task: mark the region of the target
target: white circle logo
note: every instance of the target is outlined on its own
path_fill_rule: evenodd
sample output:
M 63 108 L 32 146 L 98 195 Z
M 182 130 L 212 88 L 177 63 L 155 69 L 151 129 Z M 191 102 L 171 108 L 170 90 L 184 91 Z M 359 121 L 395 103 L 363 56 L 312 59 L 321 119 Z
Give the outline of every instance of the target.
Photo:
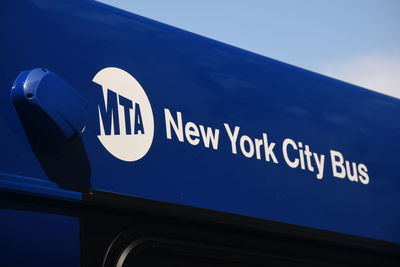
M 144 90 L 137 80 L 124 70 L 113 67 L 101 69 L 92 80 L 102 87 L 97 88 L 98 108 L 98 138 L 104 147 L 114 156 L 121 160 L 131 162 L 141 159 L 147 153 L 151 146 L 154 134 L 154 121 L 152 109 L 150 103 Z

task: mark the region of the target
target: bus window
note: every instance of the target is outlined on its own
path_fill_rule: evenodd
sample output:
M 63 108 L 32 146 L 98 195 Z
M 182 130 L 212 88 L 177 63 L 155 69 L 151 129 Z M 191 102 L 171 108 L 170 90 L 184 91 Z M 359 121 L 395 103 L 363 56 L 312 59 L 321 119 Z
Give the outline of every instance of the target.
M 218 267 L 242 267 L 265 266 L 271 266 L 262 264 L 263 260 L 257 255 L 248 254 L 242 251 L 234 251 L 226 248 L 218 247 L 213 247 L 202 244 L 195 244 L 181 241 L 179 242 L 170 240 L 154 239 L 143 239 L 132 242 L 128 245 L 119 256 L 115 266 L 120 267 L 136 267 L 169 266 L 182 267 L 186 266 L 205 267 L 209 266 Z

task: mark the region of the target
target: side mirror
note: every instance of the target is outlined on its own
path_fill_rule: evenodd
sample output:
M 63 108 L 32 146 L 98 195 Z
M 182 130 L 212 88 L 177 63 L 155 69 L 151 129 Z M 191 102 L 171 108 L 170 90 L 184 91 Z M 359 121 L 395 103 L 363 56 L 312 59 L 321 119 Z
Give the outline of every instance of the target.
M 26 131 L 29 132 L 29 137 L 36 147 L 45 150 L 55 150 L 83 132 L 88 119 L 87 102 L 79 93 L 60 77 L 54 73 L 42 68 L 36 68 L 31 70 L 21 72 L 14 82 L 11 92 L 11 98 Z

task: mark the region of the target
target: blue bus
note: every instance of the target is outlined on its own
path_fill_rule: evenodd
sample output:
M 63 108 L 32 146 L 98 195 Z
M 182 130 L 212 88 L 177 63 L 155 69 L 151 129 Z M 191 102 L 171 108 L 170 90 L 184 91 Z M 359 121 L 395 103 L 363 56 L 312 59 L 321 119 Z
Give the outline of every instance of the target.
M 397 99 L 268 58 L 93 1 L 85 0 L 6 0 L 1 7 L 0 144 L 0 258 L 1 266 L 101 266 L 106 267 L 167 266 L 400 266 L 400 103 Z

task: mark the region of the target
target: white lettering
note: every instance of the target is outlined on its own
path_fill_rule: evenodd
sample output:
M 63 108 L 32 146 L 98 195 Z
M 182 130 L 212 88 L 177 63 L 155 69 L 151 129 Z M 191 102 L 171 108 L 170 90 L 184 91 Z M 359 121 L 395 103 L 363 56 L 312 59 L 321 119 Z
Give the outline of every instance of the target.
M 264 149 L 265 156 L 265 160 L 269 162 L 272 157 L 272 161 L 277 164 L 278 162 L 278 161 L 275 155 L 273 150 L 275 146 L 275 143 L 271 142 L 269 145 L 268 141 L 268 137 L 267 134 L 263 133 Z
M 182 121 L 182 117 L 181 112 L 177 112 L 178 125 L 176 122 L 175 122 L 169 110 L 165 108 L 164 111 L 165 115 L 166 133 L 168 139 L 172 139 L 171 132 L 171 125 L 177 137 L 180 142 L 184 142 L 183 132 Z
M 207 127 L 207 131 L 206 132 L 203 125 L 200 125 L 200 130 L 203 141 L 206 148 L 209 148 L 210 142 L 211 140 L 211 144 L 213 148 L 213 149 L 217 150 L 218 149 L 219 137 L 219 129 L 215 129 L 215 131 L 214 133 L 210 127 Z
M 288 138 L 286 138 L 283 143 L 282 148 L 284 158 L 286 163 L 292 168 L 297 168 L 299 164 L 299 159 L 294 159 L 294 161 L 291 161 L 289 158 L 287 151 L 287 146 L 289 145 L 295 150 L 297 150 L 297 148 L 296 144 L 292 139 Z
M 224 122 L 224 126 L 229 137 L 231 144 L 232 152 L 233 154 L 237 154 L 236 143 L 240 128 L 240 127 L 237 126 L 236 125 L 233 133 L 232 132 L 230 129 L 229 124 L 225 123 Z
M 343 156 L 340 152 L 332 150 L 330 150 L 331 159 L 332 165 L 333 176 L 340 178 L 345 178 L 346 174 L 345 167 L 343 166 L 344 160 Z M 338 167 L 340 170 L 339 172 L 337 169 Z
M 320 158 L 319 160 L 318 155 L 317 153 L 313 153 L 314 159 L 316 163 L 318 172 L 317 174 L 317 178 L 320 179 L 324 178 L 323 177 L 324 169 L 324 165 L 325 155 L 321 154 Z
M 199 131 L 196 125 L 192 122 L 187 122 L 185 126 L 185 134 L 186 138 L 191 145 L 198 145 L 200 141 L 199 138 Z
M 250 137 L 246 135 L 243 135 L 240 139 L 240 147 L 243 154 L 245 156 L 248 158 L 251 158 L 254 154 L 254 146 L 252 141 Z M 245 141 L 248 144 L 249 148 L 248 152 L 246 149 L 245 143 Z

